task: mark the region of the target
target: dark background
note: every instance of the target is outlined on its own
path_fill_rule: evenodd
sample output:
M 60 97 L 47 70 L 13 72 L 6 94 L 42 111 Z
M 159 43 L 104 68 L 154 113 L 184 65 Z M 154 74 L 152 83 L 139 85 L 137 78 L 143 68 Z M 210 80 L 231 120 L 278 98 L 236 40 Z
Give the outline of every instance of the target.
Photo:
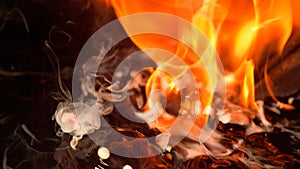
M 55 126 L 52 116 L 56 109 L 57 101 L 52 98 L 51 94 L 58 91 L 57 74 L 57 64 L 51 51 L 52 49 L 58 59 L 63 82 L 70 88 L 73 67 L 79 52 L 87 39 L 100 27 L 115 17 L 112 9 L 106 6 L 104 2 L 98 1 L 62 0 L 44 1 L 46 0 L 5 0 L 0 2 L 0 94 L 0 118 L 1 122 L 0 133 L 0 147 L 1 169 L 4 150 L 9 146 L 16 147 L 8 151 L 8 164 L 16 167 L 18 163 L 24 161 L 20 168 L 26 166 L 26 158 L 43 158 L 42 162 L 49 167 L 57 163 L 50 158 L 53 157 L 54 148 L 60 143 L 59 138 L 55 136 Z M 41 140 L 41 144 L 34 144 L 37 152 L 27 150 L 32 138 L 22 128 L 23 123 L 37 139 Z M 38 151 L 47 152 L 42 156 L 37 155 Z M 45 168 L 43 165 L 37 168 Z M 50 48 L 45 44 L 49 44 Z

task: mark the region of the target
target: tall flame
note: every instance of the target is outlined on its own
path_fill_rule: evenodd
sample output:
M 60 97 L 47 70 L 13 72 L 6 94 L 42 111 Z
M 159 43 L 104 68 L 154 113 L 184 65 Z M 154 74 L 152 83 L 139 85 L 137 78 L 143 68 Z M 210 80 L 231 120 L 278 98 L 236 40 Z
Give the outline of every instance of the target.
M 269 57 L 275 55 L 280 55 L 294 28 L 300 26 L 299 12 L 300 2 L 296 0 L 241 0 L 237 1 L 229 0 L 167 0 L 163 1 L 159 0 L 151 0 L 146 2 L 142 0 L 129 1 L 123 0 L 111 0 L 111 3 L 115 9 L 117 16 L 119 17 L 142 12 L 160 12 L 172 14 L 183 18 L 189 21 L 205 34 L 219 54 L 224 67 L 227 73 L 226 80 L 228 88 L 239 88 L 239 99 L 238 103 L 247 108 L 256 110 L 254 91 L 254 70 L 257 65 L 266 62 Z M 201 105 L 201 110 L 204 110 L 205 106 L 209 105 L 212 100 L 212 93 L 217 82 L 213 77 L 209 77 L 206 71 L 201 69 L 201 63 L 189 49 L 176 40 L 158 35 L 147 34 L 136 36 L 131 38 L 136 45 L 142 49 L 153 48 L 158 48 L 167 50 L 174 53 L 182 59 L 190 68 L 193 73 L 198 75 L 196 81 L 203 84 L 207 90 L 200 89 Z M 200 47 L 199 43 L 192 37 L 186 37 L 183 31 L 179 27 L 170 28 L 166 28 L 161 25 L 147 25 L 147 19 L 142 23 L 137 24 L 148 26 L 154 26 L 158 29 L 167 29 L 178 33 L 178 37 L 183 38 L 188 38 L 191 44 Z M 174 85 L 172 81 L 166 91 L 173 91 Z M 208 63 L 215 64 L 215 59 L 212 55 Z M 212 66 L 207 68 L 217 72 L 217 67 Z M 126 31 L 132 31 L 127 29 L 127 25 L 123 25 Z M 270 84 L 267 89 L 272 93 Z M 153 83 L 153 80 L 148 82 Z

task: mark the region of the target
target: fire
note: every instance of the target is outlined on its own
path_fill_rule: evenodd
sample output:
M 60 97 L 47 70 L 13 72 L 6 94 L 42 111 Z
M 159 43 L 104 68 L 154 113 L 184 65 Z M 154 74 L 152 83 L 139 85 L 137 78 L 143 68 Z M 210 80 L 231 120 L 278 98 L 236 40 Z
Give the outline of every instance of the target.
M 239 99 L 237 103 L 246 108 L 257 110 L 254 92 L 254 72 L 257 65 L 267 62 L 270 56 L 280 55 L 294 28 L 299 26 L 299 14 L 298 9 L 300 5 L 299 1 L 295 0 L 243 0 L 239 1 L 227 0 L 168 0 L 164 1 L 158 0 L 151 0 L 146 2 L 142 0 L 129 1 L 123 0 L 112 0 L 111 3 L 115 10 L 118 17 L 126 16 L 132 14 L 143 12 L 159 12 L 171 14 L 186 19 L 194 25 L 205 34 L 220 56 L 223 65 L 226 71 L 225 77 L 228 89 L 238 89 L 239 93 Z M 219 75 L 218 69 L 215 65 L 215 59 L 212 55 L 207 62 L 211 64 L 204 71 L 203 62 L 198 59 L 192 51 L 178 41 L 161 35 L 156 35 L 148 34 L 131 37 L 134 43 L 142 49 L 153 48 L 160 48 L 174 53 L 188 65 L 193 74 L 197 74 L 196 80 L 200 87 L 199 91 L 201 103 L 199 107 L 202 113 L 206 106 L 210 105 L 212 100 L 212 93 L 214 92 L 217 81 L 213 77 L 209 76 L 207 72 L 214 72 Z M 168 83 L 155 87 L 163 90 L 168 97 L 177 92 L 176 83 L 166 75 L 163 75 L 166 80 L 161 81 L 162 73 L 156 72 L 148 82 L 147 92 L 149 93 L 153 87 L 161 82 Z M 191 36 L 187 37 L 183 29 L 177 27 L 175 22 L 173 28 L 167 27 L 167 28 L 162 25 L 149 25 L 146 18 L 145 21 L 141 21 L 137 25 L 158 27 L 156 29 L 167 29 L 177 33 L 180 39 L 187 38 L 191 44 L 200 48 L 200 43 Z M 272 92 L 270 83 L 266 83 L 270 93 L 274 100 L 285 107 L 288 107 L 278 101 Z M 122 23 L 125 30 L 128 32 L 132 31 L 126 23 Z M 153 54 L 149 57 L 156 59 L 163 56 Z M 179 68 L 177 74 L 187 70 Z M 161 64 L 166 58 L 160 59 Z M 176 61 L 172 64 L 176 65 Z
M 246 108 L 251 108 L 249 109 L 257 110 L 257 107 L 255 103 L 254 88 L 254 78 L 253 74 L 254 68 L 254 64 L 252 60 L 247 60 L 242 63 L 242 64 L 237 71 L 231 74 L 226 77 L 227 87 L 230 88 L 238 90 L 240 92 L 239 103 L 241 105 Z M 229 92 L 233 92 L 230 89 Z

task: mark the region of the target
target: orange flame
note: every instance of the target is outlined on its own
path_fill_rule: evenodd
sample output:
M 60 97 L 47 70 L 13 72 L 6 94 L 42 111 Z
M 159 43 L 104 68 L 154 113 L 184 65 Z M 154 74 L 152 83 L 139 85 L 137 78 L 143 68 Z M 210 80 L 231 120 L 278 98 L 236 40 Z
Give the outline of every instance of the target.
M 159 12 L 172 14 L 183 18 L 189 21 L 205 34 L 212 44 L 217 49 L 224 67 L 228 73 L 226 79 L 228 87 L 238 86 L 240 92 L 239 97 L 239 104 L 249 109 L 258 110 L 255 103 L 254 86 L 254 73 L 255 65 L 259 63 L 266 62 L 267 58 L 266 52 L 268 53 L 280 55 L 294 28 L 300 26 L 300 12 L 298 11 L 300 4 L 299 0 L 241 0 L 237 1 L 229 0 L 205 0 L 201 1 L 197 0 L 151 0 L 146 2 L 142 0 L 129 1 L 123 0 L 111 0 L 111 3 L 115 10 L 118 18 L 119 17 L 142 12 Z M 200 109 L 202 110 L 211 103 L 212 95 L 216 81 L 213 77 L 209 77 L 206 71 L 202 69 L 201 63 L 190 50 L 178 41 L 159 35 L 151 35 L 149 34 L 136 36 L 131 38 L 136 45 L 142 49 L 153 48 L 158 48 L 167 50 L 174 53 L 182 59 L 190 68 L 193 73 L 198 75 L 195 80 L 203 85 L 199 92 L 200 93 L 201 103 Z M 166 29 L 179 33 L 178 37 L 184 38 L 188 38 L 192 44 L 201 46 L 191 37 L 187 37 L 175 26 L 172 28 L 166 28 L 161 25 L 150 25 L 155 26 L 159 29 Z M 176 87 L 172 80 L 165 90 L 168 93 L 173 92 Z M 268 85 L 268 90 L 276 101 L 278 101 L 272 92 L 270 85 Z M 136 24 L 148 26 L 146 20 Z M 210 63 L 215 64 L 215 58 L 211 57 Z M 212 66 L 212 71 L 218 72 L 216 67 Z M 125 30 L 131 32 L 127 29 L 127 25 L 123 25 Z M 158 81 L 154 82 L 153 79 L 148 83 L 158 83 Z

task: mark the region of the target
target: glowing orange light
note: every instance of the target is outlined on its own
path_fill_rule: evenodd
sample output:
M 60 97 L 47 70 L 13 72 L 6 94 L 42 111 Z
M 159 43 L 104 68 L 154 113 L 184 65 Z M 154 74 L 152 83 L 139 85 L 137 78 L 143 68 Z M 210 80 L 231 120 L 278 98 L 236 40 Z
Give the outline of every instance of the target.
M 280 55 L 294 27 L 300 27 L 300 13 L 297 7 L 300 7 L 300 2 L 296 0 L 242 0 L 238 1 L 228 0 L 168 0 L 164 1 L 158 0 L 151 0 L 146 2 L 143 0 L 128 1 L 124 0 L 112 0 L 111 3 L 119 17 L 141 12 L 160 12 L 172 14 L 183 18 L 189 21 L 205 34 L 212 44 L 217 49 L 224 67 L 229 73 L 225 79 L 229 89 L 231 86 L 238 86 L 240 91 L 240 99 L 239 103 L 246 108 L 256 110 L 254 90 L 254 68 L 257 63 L 266 62 L 266 51 L 272 54 Z M 136 36 L 131 38 L 136 45 L 142 49 L 153 48 L 160 48 L 172 52 L 182 59 L 189 67 L 192 72 L 197 75 L 196 80 L 200 87 L 199 91 L 201 103 L 199 109 L 203 111 L 205 107 L 211 103 L 212 99 L 212 95 L 216 81 L 215 77 L 210 77 L 201 65 L 202 64 L 187 47 L 176 40 L 158 35 L 153 35 L 149 34 Z M 178 33 L 178 37 L 188 39 L 190 43 L 196 46 L 200 46 L 199 42 L 192 37 L 187 37 L 175 26 L 171 28 L 160 25 L 148 25 L 146 20 L 136 24 L 147 26 L 154 26 L 158 29 L 166 29 Z M 161 75 L 168 79 L 160 82 L 168 83 L 159 85 L 168 95 L 176 90 L 176 83 L 166 75 Z M 152 80 L 149 80 L 147 86 L 158 84 L 161 77 L 157 78 L 160 74 L 154 74 Z M 216 66 L 209 66 L 205 68 L 212 72 L 218 72 Z M 215 58 L 212 56 L 209 61 L 212 65 L 215 64 Z M 272 93 L 271 85 L 267 85 L 269 92 Z M 125 30 L 128 31 L 127 26 L 123 24 Z M 272 95 L 274 100 L 278 101 L 274 95 Z M 148 87 L 148 94 L 151 89 Z M 180 69 L 176 71 L 184 71 Z

